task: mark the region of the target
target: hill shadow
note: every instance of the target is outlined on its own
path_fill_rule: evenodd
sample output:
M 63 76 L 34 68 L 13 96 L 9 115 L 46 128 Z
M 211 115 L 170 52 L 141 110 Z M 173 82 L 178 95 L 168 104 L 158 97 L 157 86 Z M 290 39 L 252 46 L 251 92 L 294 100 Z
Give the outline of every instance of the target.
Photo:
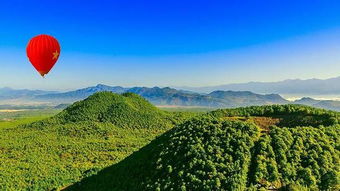
M 113 190 L 121 191 L 136 190 L 145 190 L 145 181 L 153 179 L 154 175 L 154 166 L 157 160 L 157 155 L 160 151 L 162 143 L 166 140 L 172 130 L 170 130 L 152 141 L 147 145 L 143 147 L 139 150 L 133 153 L 126 158 L 119 162 L 111 166 L 107 167 L 100 171 L 96 174 L 89 177 L 84 178 L 80 181 L 74 184 L 62 189 L 62 190 L 67 191 L 79 191 L 77 190 L 85 191 L 102 190 L 100 191 Z

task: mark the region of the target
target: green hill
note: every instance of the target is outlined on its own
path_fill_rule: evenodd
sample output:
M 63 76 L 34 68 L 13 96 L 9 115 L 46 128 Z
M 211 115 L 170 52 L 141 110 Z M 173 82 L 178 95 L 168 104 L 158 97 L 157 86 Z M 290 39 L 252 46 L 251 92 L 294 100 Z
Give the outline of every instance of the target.
M 97 174 L 84 179 L 80 182 L 69 187 L 65 190 L 118 190 L 243 190 L 270 189 L 305 190 L 309 189 L 316 190 L 339 190 L 339 173 L 340 167 L 339 134 L 338 113 L 303 106 L 291 105 L 284 106 L 268 106 L 221 110 L 215 111 L 203 116 L 197 117 L 183 123 L 172 129 L 138 151 L 134 153 L 119 163 L 104 169 Z
M 109 92 L 100 92 L 93 95 L 82 101 L 75 103 L 56 116 L 57 120 L 63 123 L 86 121 L 105 122 L 109 122 L 119 127 L 140 128 L 154 128 L 169 127 L 170 125 L 169 120 L 167 120 L 168 114 L 158 109 L 143 98 L 135 94 L 129 93 L 125 93 L 121 95 L 116 94 Z
M 71 184 L 85 177 L 89 176 L 110 165 L 115 164 L 147 144 L 157 136 L 168 130 L 178 123 L 195 114 L 188 113 L 176 113 L 161 111 L 139 96 L 130 93 L 119 95 L 108 92 L 102 92 L 93 95 L 82 101 L 75 103 L 53 117 L 29 124 L 8 128 L 0 127 L 0 190 L 54 190 Z
M 87 122 L 110 123 L 118 127 L 127 128 L 134 128 L 138 129 L 143 128 L 154 128 L 158 129 L 160 128 L 165 129 L 173 126 L 177 118 L 181 119 L 182 113 L 176 113 L 176 116 L 172 113 L 167 112 L 160 110 L 143 98 L 142 97 L 132 93 L 117 94 L 109 92 L 98 92 L 81 101 L 76 102 L 65 109 L 53 118 L 33 124 L 33 126 L 40 126 L 46 124 L 63 124 Z

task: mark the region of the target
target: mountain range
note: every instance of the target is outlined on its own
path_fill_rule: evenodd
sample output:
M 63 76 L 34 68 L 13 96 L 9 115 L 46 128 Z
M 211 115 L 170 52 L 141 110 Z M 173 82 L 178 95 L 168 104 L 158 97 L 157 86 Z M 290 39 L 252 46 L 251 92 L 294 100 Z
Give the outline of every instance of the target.
M 326 100 L 318 100 L 306 97 L 293 101 L 288 101 L 278 94 L 259 94 L 248 91 L 223 91 L 219 90 L 206 94 L 180 90 L 167 87 L 163 88 L 157 87 L 150 88 L 146 87 L 140 87 L 126 88 L 119 86 L 113 86 L 113 87 L 101 84 L 96 85 L 98 86 L 89 87 L 73 91 L 61 93 L 52 93 L 35 96 L 35 101 L 40 101 L 56 103 L 72 103 L 72 102 L 84 99 L 94 93 L 104 91 L 108 91 L 121 94 L 121 93 L 130 92 L 140 95 L 155 105 L 164 106 L 193 106 L 202 107 L 225 108 L 241 107 L 255 105 L 285 104 L 289 103 L 306 105 L 321 108 L 340 111 L 340 101 Z
M 97 92 L 107 91 L 120 94 L 129 92 L 140 95 L 155 105 L 172 106 L 188 106 L 211 107 L 236 107 L 254 105 L 283 104 L 287 103 L 289 102 L 277 94 L 269 94 L 263 95 L 257 94 L 247 91 L 215 91 L 208 94 L 201 94 L 193 92 L 182 91 L 167 87 L 163 88 L 157 87 L 150 88 L 146 87 L 141 87 L 125 88 L 118 86 L 108 86 L 101 84 L 96 86 L 63 93 L 55 93 L 40 95 L 38 95 L 33 99 L 47 102 L 45 101 L 56 103 L 69 103 L 83 99 Z
M 109 86 L 101 84 L 94 86 L 67 92 L 46 91 L 38 90 L 17 90 L 9 88 L 0 88 L 0 98 L 1 104 L 9 105 L 13 103 L 41 103 L 55 106 L 61 104 L 69 104 L 86 98 L 94 93 L 106 91 L 120 94 L 129 92 L 140 95 L 155 105 L 162 106 L 182 106 L 199 107 L 226 108 L 241 107 L 255 105 L 286 104 L 300 104 L 327 109 L 340 111 L 340 101 L 324 100 L 318 100 L 307 97 L 294 101 L 289 101 L 285 99 L 277 93 L 263 94 L 253 92 L 270 92 L 270 86 L 273 92 L 300 93 L 305 92 L 316 93 L 318 89 L 324 89 L 318 93 L 333 93 L 340 92 L 340 88 L 336 83 L 340 78 L 334 78 L 326 80 L 288 80 L 280 82 L 264 83 L 251 82 L 246 84 L 233 84 L 214 88 L 223 89 L 235 89 L 233 90 L 215 90 L 209 93 L 198 93 L 193 91 L 177 89 L 168 87 L 161 88 L 159 87 L 135 87 L 129 88 L 118 86 Z M 294 84 L 296 84 L 295 91 L 292 89 L 288 91 L 288 87 Z M 248 88 L 253 91 L 245 89 Z M 318 86 L 314 87 L 317 83 Z M 287 87 L 284 92 L 285 87 Z
M 0 100 L 8 99 L 12 99 L 23 98 L 23 97 L 28 98 L 32 98 L 38 95 L 48 94 L 52 93 L 56 93 L 56 91 L 48 91 L 38 90 L 20 89 L 14 89 L 7 87 L 3 87 L 5 88 L 0 88 Z
M 287 80 L 275 82 L 258 82 L 238 83 L 222 85 L 217 86 L 195 87 L 179 87 L 178 89 L 188 90 L 197 92 L 206 93 L 217 90 L 222 90 L 245 91 L 251 91 L 257 93 L 263 94 L 274 93 L 284 95 L 282 94 L 297 95 L 319 95 L 336 94 L 340 94 L 340 77 L 334 77 L 336 78 L 323 79 L 325 80 L 319 79 L 311 79 L 303 80 L 299 79 Z

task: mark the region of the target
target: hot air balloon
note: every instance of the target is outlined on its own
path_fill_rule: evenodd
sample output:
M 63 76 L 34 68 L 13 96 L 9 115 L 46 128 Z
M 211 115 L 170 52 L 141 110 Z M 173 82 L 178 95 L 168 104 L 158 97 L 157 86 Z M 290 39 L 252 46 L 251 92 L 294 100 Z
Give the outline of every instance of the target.
M 26 50 L 27 56 L 29 60 L 34 67 L 40 74 L 43 77 L 50 71 L 57 61 L 59 57 L 60 53 L 60 46 L 57 40 L 53 37 L 49 35 L 42 34 L 34 37 L 30 40 L 27 46 Z

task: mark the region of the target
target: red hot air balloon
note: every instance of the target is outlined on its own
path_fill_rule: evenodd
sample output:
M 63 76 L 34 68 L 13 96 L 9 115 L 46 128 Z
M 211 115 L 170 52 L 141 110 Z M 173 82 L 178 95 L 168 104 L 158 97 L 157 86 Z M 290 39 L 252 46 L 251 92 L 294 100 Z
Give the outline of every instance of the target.
M 53 37 L 49 35 L 42 34 L 34 37 L 30 40 L 27 46 L 26 50 L 27 56 L 32 64 L 39 73 L 44 77 L 52 68 L 55 64 L 59 57 L 60 53 L 60 46 L 57 40 Z

